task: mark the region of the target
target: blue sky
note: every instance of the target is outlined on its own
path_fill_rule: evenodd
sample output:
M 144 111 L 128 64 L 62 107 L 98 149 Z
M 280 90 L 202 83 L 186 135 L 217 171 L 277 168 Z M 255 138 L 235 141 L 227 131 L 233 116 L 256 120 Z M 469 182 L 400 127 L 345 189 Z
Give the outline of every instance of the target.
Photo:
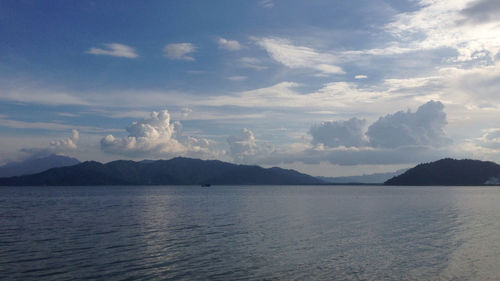
M 81 160 L 154 159 L 182 156 L 293 168 L 316 175 L 334 176 L 390 171 L 443 157 L 466 157 L 500 161 L 499 87 L 500 83 L 500 39 L 497 35 L 500 25 L 500 4 L 493 0 L 347 1 L 281 1 L 277 0 L 233 1 L 51 1 L 1 1 L 0 9 L 0 163 L 31 156 L 35 153 L 57 153 L 71 155 Z

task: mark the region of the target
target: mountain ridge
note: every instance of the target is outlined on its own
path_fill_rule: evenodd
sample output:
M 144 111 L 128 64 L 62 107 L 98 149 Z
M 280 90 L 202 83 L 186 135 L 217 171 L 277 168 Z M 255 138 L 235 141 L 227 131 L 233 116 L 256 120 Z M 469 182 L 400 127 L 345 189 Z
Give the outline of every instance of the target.
M 71 186 L 102 185 L 196 185 L 209 183 L 214 184 L 239 184 L 243 185 L 252 184 L 264 184 L 275 185 L 284 184 L 288 185 L 299 184 L 323 184 L 324 182 L 314 177 L 292 170 L 288 170 L 276 167 L 266 169 L 259 166 L 239 165 L 217 160 L 204 160 L 179 157 L 167 160 L 145 161 L 117 160 L 105 164 L 94 161 L 87 161 L 73 166 L 57 168 L 53 168 L 37 174 L 4 178 L 0 178 L 0 185 L 25 186 L 38 186 L 49 185 L 60 186 L 64 185 Z

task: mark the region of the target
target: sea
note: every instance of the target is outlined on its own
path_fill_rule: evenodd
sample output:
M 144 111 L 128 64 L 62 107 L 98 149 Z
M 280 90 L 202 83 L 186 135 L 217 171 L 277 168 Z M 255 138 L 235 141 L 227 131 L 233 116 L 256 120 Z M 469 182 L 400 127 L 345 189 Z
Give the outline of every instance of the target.
M 0 187 L 0 280 L 500 280 L 500 187 L 472 187 L 318 186 L 99 186 L 95 187 Z

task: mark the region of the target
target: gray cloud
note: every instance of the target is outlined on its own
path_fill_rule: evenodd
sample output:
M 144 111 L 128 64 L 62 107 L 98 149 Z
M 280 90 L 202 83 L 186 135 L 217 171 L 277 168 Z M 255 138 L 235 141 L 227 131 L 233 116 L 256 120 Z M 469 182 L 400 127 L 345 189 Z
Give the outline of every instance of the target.
M 367 121 L 355 117 L 345 121 L 339 121 L 325 122 L 319 125 L 312 126 L 309 132 L 312 137 L 312 144 L 333 148 L 342 146 L 347 147 L 362 147 L 364 146 L 376 148 L 395 148 L 405 146 L 423 146 L 440 147 L 451 143 L 451 140 L 445 135 L 444 128 L 447 124 L 446 115 L 443 110 L 445 108 L 441 102 L 430 101 L 419 107 L 416 112 L 406 111 L 408 112 L 401 111 L 381 117 L 375 122 L 370 125 L 365 133 L 364 128 Z
M 483 23 L 500 20 L 500 1 L 496 0 L 479 0 L 472 3 L 460 12 L 465 18 L 464 21 L 468 21 L 472 23 Z
M 366 164 L 370 165 L 389 164 L 401 164 L 416 163 L 435 160 L 453 155 L 463 155 L 462 152 L 453 151 L 449 145 L 452 141 L 445 135 L 444 128 L 447 123 L 443 103 L 435 101 L 429 101 L 418 108 L 415 112 L 407 111 L 401 111 L 381 117 L 369 126 L 365 134 L 365 120 L 354 118 L 342 121 L 325 122 L 319 125 L 312 126 L 309 132 L 312 137 L 311 143 L 315 147 L 299 147 L 294 150 L 279 149 L 265 155 L 252 155 L 253 161 L 262 163 L 271 164 L 301 162 L 308 164 L 317 164 L 324 162 L 341 165 L 351 165 Z M 491 139 L 496 140 L 496 135 L 492 135 Z
M 445 135 L 444 128 L 447 123 L 446 116 L 443 110 L 445 108 L 441 102 L 431 101 L 419 107 L 415 113 L 408 111 L 406 112 L 400 111 L 394 114 L 389 114 L 380 118 L 368 128 L 367 135 L 370 141 L 370 145 L 374 147 L 379 147 L 390 148 L 413 145 L 420 145 L 438 147 L 445 145 L 450 144 L 451 140 Z
M 325 122 L 319 125 L 312 126 L 309 132 L 313 138 L 311 143 L 315 145 L 322 144 L 327 147 L 336 147 L 341 146 L 352 147 L 359 147 L 367 144 L 366 138 L 364 135 L 364 129 L 366 122 L 366 120 L 355 118 L 351 118 L 351 119 L 344 121 Z

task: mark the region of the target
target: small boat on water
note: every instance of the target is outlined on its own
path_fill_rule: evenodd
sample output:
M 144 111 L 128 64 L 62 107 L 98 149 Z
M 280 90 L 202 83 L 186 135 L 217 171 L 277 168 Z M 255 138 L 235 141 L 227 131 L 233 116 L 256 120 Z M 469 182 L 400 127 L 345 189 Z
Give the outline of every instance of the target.
M 201 184 L 201 187 L 210 187 L 211 185 L 212 184 L 204 183 L 206 184 Z

